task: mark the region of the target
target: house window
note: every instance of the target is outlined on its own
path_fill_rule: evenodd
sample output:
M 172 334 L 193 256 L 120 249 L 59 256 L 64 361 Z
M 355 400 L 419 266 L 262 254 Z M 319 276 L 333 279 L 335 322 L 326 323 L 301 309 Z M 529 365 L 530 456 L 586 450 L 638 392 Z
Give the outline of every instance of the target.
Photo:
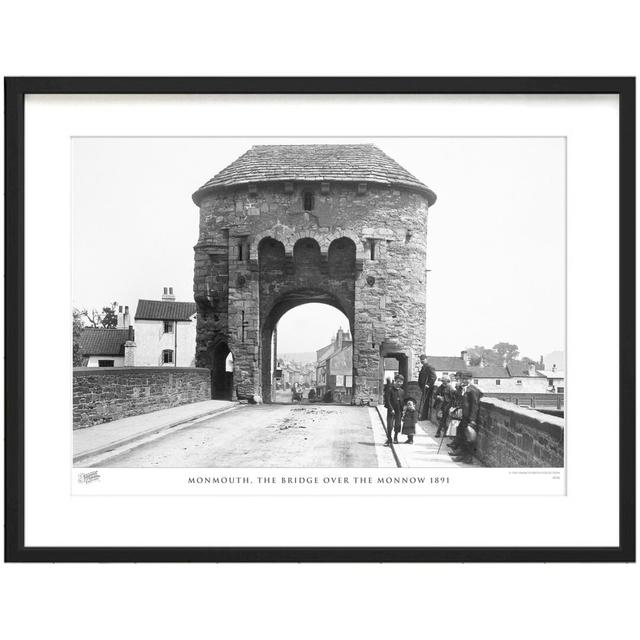
M 561 386 L 557 387 L 557 392 L 561 394 L 564 394 L 564 387 L 559 387 Z
M 173 363 L 173 350 L 163 350 L 162 354 L 162 358 L 163 364 L 168 364 Z
M 496 384 L 498 387 L 501 383 L 502 382 L 498 379 L 496 379 Z
M 516 380 L 516 384 L 518 385 L 522 385 L 522 380 Z
M 345 387 L 349 387 L 348 388 L 352 387 L 352 376 L 350 375 L 346 375 L 345 378 Z
M 174 325 L 173 321 L 164 321 L 164 333 L 173 333 L 174 331 Z
M 369 244 L 370 258 L 371 260 L 375 260 L 378 258 L 378 254 L 377 241 L 372 238 L 368 240 Z
M 344 383 L 343 378 L 344 378 L 343 375 L 336 375 L 336 386 L 343 386 Z
M 310 211 L 314 209 L 314 197 L 313 193 L 309 192 L 305 192 L 303 195 L 303 206 L 305 211 Z
M 98 360 L 98 367 L 114 367 L 114 360 Z

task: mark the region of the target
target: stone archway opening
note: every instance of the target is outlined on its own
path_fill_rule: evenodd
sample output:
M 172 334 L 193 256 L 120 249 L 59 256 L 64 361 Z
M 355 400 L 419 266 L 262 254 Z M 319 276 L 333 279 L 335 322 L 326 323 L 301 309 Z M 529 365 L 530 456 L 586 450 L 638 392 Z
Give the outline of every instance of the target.
M 219 341 L 211 350 L 211 354 L 210 358 L 211 364 L 211 395 L 212 399 L 225 400 L 231 400 L 233 396 L 233 355 L 225 341 Z
M 348 319 L 341 310 L 330 304 L 312 303 L 300 304 L 285 312 L 277 322 L 272 333 L 271 359 L 273 370 L 271 385 L 271 401 L 280 403 L 313 402 L 350 403 L 353 396 L 353 342 Z
M 287 292 L 275 303 L 263 322 L 261 337 L 262 350 L 261 367 L 263 398 L 264 402 L 294 402 L 294 386 L 301 392 L 304 400 L 308 400 L 309 390 L 313 388 L 316 401 L 339 402 L 350 402 L 353 394 L 353 309 L 346 309 L 330 293 L 317 289 L 306 289 Z M 305 362 L 296 362 L 287 356 L 297 343 L 298 354 L 307 354 Z M 297 340 L 289 334 L 293 331 L 299 331 L 301 340 Z M 321 307 L 333 307 L 334 313 L 323 312 Z M 321 328 L 309 319 L 317 320 L 322 315 Z

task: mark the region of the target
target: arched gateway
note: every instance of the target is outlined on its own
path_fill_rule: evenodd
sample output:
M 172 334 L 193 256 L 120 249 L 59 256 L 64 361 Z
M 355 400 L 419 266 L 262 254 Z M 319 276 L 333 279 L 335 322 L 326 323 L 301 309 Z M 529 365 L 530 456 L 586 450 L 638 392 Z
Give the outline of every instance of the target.
M 403 358 L 409 378 L 417 377 L 418 355 L 426 349 L 426 244 L 428 207 L 435 202 L 435 194 L 374 145 L 263 145 L 255 146 L 196 191 L 192 198 L 200 208 L 200 230 L 195 252 L 194 294 L 198 309 L 196 364 L 217 371 L 216 346 L 223 343 L 233 354 L 234 384 L 242 394 L 260 394 L 267 403 L 271 401 L 273 329 L 284 313 L 301 304 L 317 301 L 335 306 L 347 316 L 353 338 L 354 398 L 380 398 L 384 356 Z

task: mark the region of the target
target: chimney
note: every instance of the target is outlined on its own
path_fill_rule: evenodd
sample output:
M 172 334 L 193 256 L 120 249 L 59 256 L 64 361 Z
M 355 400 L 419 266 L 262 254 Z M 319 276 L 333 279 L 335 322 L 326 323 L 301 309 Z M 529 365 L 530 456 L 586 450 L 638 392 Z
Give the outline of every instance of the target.
M 535 363 L 531 362 L 532 363 L 529 363 L 528 371 L 528 375 L 531 377 L 537 376 L 536 375 L 536 368 Z
M 540 370 L 544 370 L 545 369 L 543 356 L 541 354 L 540 359 Z
M 164 291 L 162 297 L 162 301 L 175 301 L 175 297 L 173 293 L 173 287 L 164 287 Z
M 124 323 L 123 307 L 119 305 L 117 315 L 117 328 L 119 329 L 126 328 L 125 321 Z
M 124 345 L 124 367 L 131 367 L 135 366 L 135 357 L 136 343 L 132 340 L 127 340 Z
M 470 359 L 466 350 L 462 350 L 464 351 L 461 351 L 461 358 L 465 363 L 466 366 L 469 366 L 470 363 Z
M 342 329 L 340 327 L 336 335 L 336 345 L 338 349 L 341 349 L 343 344 L 343 337 L 344 337 Z
M 480 367 L 485 367 L 487 366 L 487 362 L 483 353 L 481 356 L 480 363 Z
M 554 363 L 552 367 L 552 372 L 555 372 L 556 370 L 556 366 Z
M 129 311 L 129 307 L 125 305 L 124 309 L 123 320 L 123 328 L 127 328 L 131 327 L 130 316 Z

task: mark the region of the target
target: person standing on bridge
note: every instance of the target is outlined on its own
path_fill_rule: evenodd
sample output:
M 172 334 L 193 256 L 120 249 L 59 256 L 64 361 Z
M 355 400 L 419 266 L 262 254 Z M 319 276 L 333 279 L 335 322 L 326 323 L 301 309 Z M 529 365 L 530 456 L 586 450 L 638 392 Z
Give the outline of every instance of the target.
M 421 396 L 418 411 L 419 415 L 419 419 L 429 419 L 429 412 L 433 391 L 434 384 L 437 378 L 436 370 L 428 363 L 426 354 L 421 354 L 420 359 L 422 366 L 418 378 L 418 382 L 421 392 Z
M 440 401 L 438 411 L 442 413 L 438 423 L 438 428 L 435 437 L 444 436 L 447 431 L 447 421 L 450 409 L 454 404 L 455 394 L 455 390 L 452 385 L 450 377 L 446 374 L 441 377 L 441 384 L 436 391 L 436 394 Z
M 404 383 L 404 377 L 401 375 L 397 375 L 393 384 L 385 395 L 385 406 L 387 409 L 387 419 L 386 423 L 387 431 L 387 440 L 384 446 L 390 446 L 392 442 L 392 431 L 393 433 L 393 443 L 398 444 L 398 435 L 401 429 L 402 414 L 405 397 L 405 392 L 402 387 Z
M 413 438 L 416 432 L 416 425 L 418 418 L 415 404 L 413 399 L 407 400 L 403 415 L 402 424 L 402 433 L 408 437 L 404 444 L 413 444 Z
M 462 418 L 457 428 L 456 435 L 453 443 L 449 447 L 454 451 L 450 454 L 455 462 L 472 463 L 475 446 L 475 438 L 470 438 L 468 431 L 469 426 L 477 435 L 478 428 L 477 423 L 480 401 L 482 394 L 479 388 L 474 385 L 470 384 L 471 373 L 464 371 L 458 371 L 455 376 L 460 380 L 462 394 L 461 399 L 461 406 Z

